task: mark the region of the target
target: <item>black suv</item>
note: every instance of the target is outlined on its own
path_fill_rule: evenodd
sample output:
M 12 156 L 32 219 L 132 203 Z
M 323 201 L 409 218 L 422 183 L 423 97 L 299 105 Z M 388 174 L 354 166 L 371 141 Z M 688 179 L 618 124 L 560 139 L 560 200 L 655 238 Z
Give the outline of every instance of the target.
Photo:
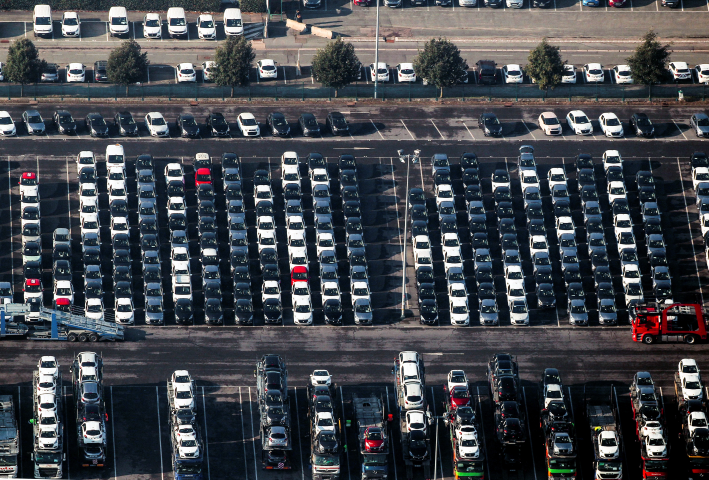
M 349 127 L 347 122 L 343 114 L 338 112 L 332 112 L 327 115 L 326 121 L 326 125 L 333 135 L 345 135 L 349 133 Z
M 65 110 L 59 110 L 54 112 L 53 116 L 53 120 L 56 127 L 59 133 L 62 133 L 67 135 L 76 133 L 76 123 L 69 112 Z
M 481 60 L 476 63 L 476 74 L 478 77 L 479 83 L 491 85 L 497 83 L 496 68 L 496 63 L 491 60 Z M 501 6 L 502 4 L 501 0 L 485 0 L 486 6 L 497 7 Z
M 199 127 L 194 118 L 191 114 L 179 114 L 176 120 L 176 124 L 180 133 L 182 137 L 196 138 L 200 136 L 200 132 Z
M 104 60 L 94 62 L 94 82 L 108 82 L 107 69 L 107 62 L 108 61 Z

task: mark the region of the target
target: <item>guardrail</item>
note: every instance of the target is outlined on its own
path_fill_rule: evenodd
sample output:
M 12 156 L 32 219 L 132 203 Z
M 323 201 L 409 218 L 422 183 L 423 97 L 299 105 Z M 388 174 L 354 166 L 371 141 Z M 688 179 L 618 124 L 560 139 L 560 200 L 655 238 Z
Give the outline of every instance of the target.
M 628 99 L 678 99 L 681 93 L 684 100 L 707 100 L 707 84 L 672 84 L 654 85 L 650 88 L 643 85 L 583 84 L 562 85 L 553 90 L 543 91 L 533 84 L 498 85 L 488 86 L 473 84 L 462 84 L 442 90 L 444 99 L 511 99 L 515 101 L 526 99 L 544 100 L 549 99 L 585 100 L 614 99 L 624 101 Z M 82 98 L 90 99 L 111 98 L 152 98 L 185 99 L 230 98 L 232 89 L 211 84 L 139 84 L 126 86 L 87 83 L 83 84 L 37 84 L 21 86 L 13 84 L 0 84 L 0 98 Z M 292 81 L 288 84 L 260 83 L 234 90 L 234 98 L 249 99 L 255 98 L 322 99 L 335 97 L 335 90 L 305 81 Z M 378 84 L 378 99 L 439 99 L 440 91 L 434 85 L 410 84 Z M 373 98 L 374 88 L 373 83 L 357 82 L 339 90 L 336 96 L 347 99 Z

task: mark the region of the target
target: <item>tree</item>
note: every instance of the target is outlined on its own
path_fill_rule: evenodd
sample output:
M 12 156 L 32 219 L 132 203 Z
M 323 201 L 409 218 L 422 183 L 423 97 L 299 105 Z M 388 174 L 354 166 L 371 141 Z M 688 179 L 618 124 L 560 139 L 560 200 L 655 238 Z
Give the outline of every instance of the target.
M 107 63 L 107 75 L 110 82 L 126 86 L 126 94 L 128 91 L 128 85 L 140 81 L 144 78 L 149 62 L 147 58 L 147 53 L 141 52 L 141 46 L 134 40 L 130 39 L 125 41 L 110 53 Z
M 339 37 L 334 41 L 329 42 L 325 47 L 318 50 L 312 61 L 312 70 L 314 78 L 326 86 L 335 89 L 335 96 L 337 96 L 339 89 L 344 87 L 357 79 L 357 77 L 361 70 L 361 64 L 356 55 L 354 47 L 351 43 L 346 43 Z
M 250 73 L 255 56 L 251 43 L 243 36 L 234 37 L 230 36 L 221 46 L 217 47 L 214 57 L 215 65 L 213 74 L 214 82 L 220 86 L 227 86 L 231 87 L 231 96 L 233 97 L 235 87 L 240 87 L 247 86 L 250 81 Z
M 662 81 L 666 71 L 666 64 L 671 52 L 669 44 L 665 45 L 661 45 L 657 39 L 657 34 L 651 30 L 642 37 L 642 43 L 636 47 L 634 54 L 626 60 L 630 68 L 634 82 L 647 85 L 658 83 Z
M 527 75 L 535 80 L 538 85 L 540 90 L 546 90 L 553 89 L 560 84 L 564 71 L 565 62 L 561 59 L 560 48 L 549 44 L 545 37 L 530 53 L 528 57 Z
M 440 89 L 440 96 L 443 97 L 443 88 L 455 85 L 467 76 L 468 64 L 461 56 L 460 51 L 456 45 L 446 39 L 439 38 L 437 39 L 432 39 L 426 43 L 414 61 L 414 70 L 417 76 L 430 84 L 434 85 Z
M 21 84 L 21 96 L 23 93 L 24 85 L 36 82 L 41 74 L 47 63 L 43 60 L 39 59 L 39 53 L 32 41 L 26 38 L 22 38 L 15 41 L 9 48 L 4 69 L 4 74 L 8 81 Z

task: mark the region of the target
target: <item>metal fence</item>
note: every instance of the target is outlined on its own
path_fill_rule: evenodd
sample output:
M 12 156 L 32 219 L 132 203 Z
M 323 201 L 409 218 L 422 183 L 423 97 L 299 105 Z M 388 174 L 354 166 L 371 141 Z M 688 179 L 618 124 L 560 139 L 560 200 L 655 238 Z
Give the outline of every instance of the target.
M 443 89 L 443 98 L 454 99 L 507 99 L 517 101 L 521 99 L 566 99 L 570 101 L 582 99 L 614 99 L 624 101 L 628 99 L 678 99 L 680 92 L 685 100 L 706 100 L 708 85 L 690 84 L 665 84 L 648 87 L 643 85 L 579 84 L 563 85 L 547 92 L 541 90 L 534 84 L 499 85 L 487 86 L 472 84 L 466 84 Z M 0 84 L 0 98 L 78 98 L 95 99 L 108 98 L 156 98 L 181 99 L 230 98 L 232 89 L 211 84 L 139 84 L 126 86 L 86 83 L 82 84 L 35 84 L 22 86 L 13 84 Z M 292 81 L 288 84 L 262 83 L 235 89 L 233 97 L 244 99 L 260 98 L 273 99 L 287 98 L 303 100 L 333 98 L 336 90 L 304 81 Z M 378 85 L 378 99 L 439 99 L 440 91 L 435 86 L 418 84 Z M 374 87 L 373 83 L 355 83 L 339 90 L 338 97 L 349 99 L 374 98 Z

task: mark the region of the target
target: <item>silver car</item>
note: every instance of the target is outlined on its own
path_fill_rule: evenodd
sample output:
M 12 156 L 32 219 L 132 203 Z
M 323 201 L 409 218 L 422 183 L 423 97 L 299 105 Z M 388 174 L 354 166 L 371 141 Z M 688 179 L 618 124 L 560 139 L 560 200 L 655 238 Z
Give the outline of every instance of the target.
M 483 299 L 480 303 L 480 321 L 482 325 L 498 325 L 499 321 L 499 314 L 497 305 L 495 299 Z
M 617 311 L 614 300 L 609 298 L 605 298 L 603 299 L 599 299 L 598 304 L 599 319 L 599 323 L 603 325 L 613 325 L 617 324 Z
M 697 137 L 705 137 L 709 136 L 709 116 L 704 113 L 696 113 L 691 116 L 690 123 L 691 128 L 694 130 Z
M 364 298 L 360 298 L 355 301 L 353 307 L 355 324 L 360 325 L 371 325 L 373 320 L 373 315 L 371 305 L 369 299 Z
M 46 128 L 43 120 L 40 114 L 37 110 L 27 110 L 23 112 L 22 117 L 27 129 L 27 133 L 30 135 L 41 135 L 45 133 Z
M 284 447 L 288 446 L 289 441 L 287 432 L 285 427 L 277 426 L 273 426 L 268 429 L 268 435 L 265 440 L 269 447 Z
M 588 325 L 588 312 L 586 308 L 585 304 L 583 300 L 576 299 L 569 302 L 569 309 L 570 325 L 581 325 L 583 326 Z

